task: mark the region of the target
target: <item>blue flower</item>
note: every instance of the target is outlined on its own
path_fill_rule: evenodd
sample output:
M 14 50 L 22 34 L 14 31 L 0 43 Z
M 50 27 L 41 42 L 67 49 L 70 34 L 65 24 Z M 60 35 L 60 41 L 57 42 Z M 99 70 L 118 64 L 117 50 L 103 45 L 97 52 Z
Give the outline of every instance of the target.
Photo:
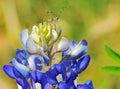
M 16 80 L 17 84 L 19 84 L 22 88 L 23 89 L 30 89 L 30 87 L 28 83 L 27 78 L 26 78 L 19 72 L 18 71 L 14 66 L 8 65 L 4 65 L 3 68 L 5 73 L 10 77 Z M 23 72 L 24 72 L 24 71 L 23 70 Z
M 32 39 L 32 37 L 28 35 L 28 30 L 26 29 L 27 30 L 23 30 L 20 35 L 20 39 L 24 49 L 25 50 L 30 54 L 42 54 L 40 55 L 44 58 L 40 59 L 47 65 L 49 65 L 49 59 L 44 52 L 44 49 Z M 45 45 L 44 43 L 43 47 Z
M 69 70 L 66 72 L 69 72 L 69 75 L 66 74 L 67 77 L 65 81 L 63 83 L 62 80 L 59 84 L 60 89 L 62 89 L 64 88 L 62 87 L 66 87 L 63 89 L 72 89 L 76 89 L 78 87 L 76 86 L 75 86 L 74 82 L 78 75 L 78 73 L 80 73 L 86 69 L 90 60 L 90 57 L 88 55 L 84 57 L 79 59 L 79 60 L 75 62 L 70 60 L 66 62 L 63 62 L 63 65 L 60 66 L 67 65 L 66 68 L 67 69 Z M 71 64 L 69 65 L 69 67 L 67 63 Z M 86 89 L 88 88 L 84 88 L 82 89 Z M 92 89 L 94 88 L 89 88 Z M 63 71 L 62 73 L 64 73 Z M 70 66 L 71 65 L 73 66 Z
M 65 51 L 62 53 L 63 60 L 69 59 L 73 59 L 72 60 L 80 58 L 82 56 L 87 52 L 88 48 L 88 44 L 86 40 L 82 40 L 78 43 L 74 41 L 71 41 L 69 44 L 69 48 Z
M 94 89 L 93 86 L 92 81 L 91 80 L 87 80 L 84 84 L 78 84 L 76 88 L 73 84 L 73 86 L 69 86 L 64 82 L 60 82 L 59 85 L 59 89 Z M 90 83 L 87 83 L 88 82 Z
M 90 80 L 87 81 L 83 84 L 77 84 L 75 83 L 76 79 L 77 78 L 79 73 L 83 72 L 87 67 L 90 61 L 90 57 L 89 55 L 85 55 L 88 49 L 88 44 L 86 40 L 82 40 L 78 43 L 74 41 L 68 42 L 67 38 L 63 37 L 61 39 L 59 43 L 55 45 L 54 44 L 60 36 L 61 30 L 59 26 L 57 29 L 56 31 L 55 28 L 54 24 L 50 23 L 43 23 L 45 24 L 40 24 L 39 27 L 35 26 L 33 26 L 33 30 L 31 34 L 29 36 L 28 34 L 28 30 L 23 30 L 20 35 L 20 38 L 24 49 L 23 50 L 17 49 L 16 52 L 15 58 L 12 59 L 8 65 L 4 65 L 3 68 L 4 72 L 11 78 L 15 79 L 19 87 L 20 87 L 23 89 L 69 89 L 94 89 L 93 86 L 92 81 Z M 52 63 L 56 58 L 55 54 L 59 53 L 60 52 L 62 53 L 61 57 L 62 56 L 59 62 L 55 64 Z M 52 26 L 52 30 L 51 28 Z M 46 67 L 46 71 L 45 69 Z
M 38 70 L 40 71 L 42 69 L 41 62 L 38 56 L 36 55 L 29 55 L 25 50 L 21 50 L 17 49 L 16 52 L 16 57 L 11 60 L 9 65 L 4 65 L 3 68 L 6 74 L 10 77 L 16 80 L 16 82 L 22 86 L 23 87 L 28 87 L 26 86 L 30 87 L 28 83 L 28 82 L 31 77 L 31 71 Z M 29 88 L 22 88 L 25 89 L 31 89 Z
M 32 72 L 32 75 L 31 75 L 34 82 L 40 83 L 42 85 L 42 89 L 48 89 L 44 87 L 51 86 L 53 86 L 58 85 L 59 87 L 59 89 L 75 89 L 78 87 L 76 86 L 75 86 L 74 82 L 78 75 L 78 73 L 84 71 L 84 70 L 88 65 L 90 58 L 88 55 L 84 57 L 78 60 L 79 61 L 74 63 L 71 62 L 72 65 L 73 63 L 73 66 L 74 67 L 68 68 L 70 67 L 65 65 L 67 64 L 68 62 L 69 64 L 71 60 L 57 64 L 53 64 L 55 65 L 52 67 L 53 68 L 45 72 L 36 71 Z M 57 77 L 60 73 L 62 76 L 62 80 L 58 80 Z M 65 88 L 60 88 L 62 87 L 67 87 Z M 94 89 L 92 88 L 88 88 L 89 89 Z M 87 89 L 87 88 L 83 88 L 83 89 Z M 68 72 L 69 74 L 69 75 L 67 74 Z M 93 87 L 93 85 L 90 86 Z M 76 65 L 78 66 L 75 66 Z M 68 69 L 69 68 L 69 71 Z
M 87 80 L 84 84 L 79 84 L 77 85 L 77 89 L 94 89 L 93 85 L 91 80 Z

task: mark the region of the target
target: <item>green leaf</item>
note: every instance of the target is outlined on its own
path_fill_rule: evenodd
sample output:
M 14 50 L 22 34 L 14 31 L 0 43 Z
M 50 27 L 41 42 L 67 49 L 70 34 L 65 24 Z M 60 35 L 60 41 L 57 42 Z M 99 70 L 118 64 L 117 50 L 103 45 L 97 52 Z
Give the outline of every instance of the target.
M 105 66 L 103 67 L 102 68 L 102 69 L 110 73 L 115 74 L 119 74 L 120 76 L 120 67 L 118 66 Z
M 110 48 L 109 46 L 105 45 L 105 49 L 109 56 L 115 61 L 119 63 L 120 63 L 120 55 Z

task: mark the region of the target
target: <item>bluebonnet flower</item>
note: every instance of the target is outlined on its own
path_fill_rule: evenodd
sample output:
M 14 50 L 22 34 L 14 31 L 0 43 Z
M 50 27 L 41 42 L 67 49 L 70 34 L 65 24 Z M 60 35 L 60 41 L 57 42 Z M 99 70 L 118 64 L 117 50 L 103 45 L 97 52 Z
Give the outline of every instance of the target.
M 91 80 L 86 81 L 84 84 L 75 84 L 75 81 L 78 76 L 78 74 L 84 71 L 87 67 L 90 61 L 90 57 L 89 55 L 85 55 L 88 49 L 88 45 L 86 40 L 82 40 L 78 43 L 74 41 L 68 42 L 68 40 L 64 37 L 62 37 L 60 41 L 56 45 L 55 43 L 60 36 L 61 32 L 61 30 L 60 26 L 56 26 L 55 24 L 51 22 L 52 23 L 43 22 L 45 23 L 40 23 L 39 26 L 33 26 L 32 31 L 30 35 L 28 35 L 28 30 L 23 30 L 20 35 L 21 42 L 23 46 L 24 49 L 21 50 L 19 49 L 16 50 L 16 54 L 14 58 L 12 59 L 8 65 L 4 65 L 3 68 L 4 72 L 10 77 L 16 80 L 17 84 L 19 89 L 94 89 L 93 86 L 93 85 Z M 53 59 L 56 59 L 55 54 L 62 52 L 60 53 L 62 53 L 60 61 L 56 64 L 53 64 Z

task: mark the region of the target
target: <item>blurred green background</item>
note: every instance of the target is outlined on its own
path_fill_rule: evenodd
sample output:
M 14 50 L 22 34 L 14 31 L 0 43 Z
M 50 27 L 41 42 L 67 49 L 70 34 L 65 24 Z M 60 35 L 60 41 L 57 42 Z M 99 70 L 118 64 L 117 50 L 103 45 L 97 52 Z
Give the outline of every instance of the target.
M 109 44 L 109 46 L 113 48 L 116 52 L 120 53 L 120 0 L 0 0 L 0 89 L 17 89 L 16 84 L 14 80 L 9 78 L 3 71 L 2 68 L 3 65 L 8 63 L 15 54 L 16 48 L 22 48 L 19 37 L 20 33 L 22 29 L 28 28 L 30 32 L 33 25 L 38 24 L 44 20 L 52 17 L 56 16 L 60 17 L 59 22 L 63 30 L 62 35 L 66 37 L 70 40 L 68 41 L 73 40 L 78 41 L 82 39 L 86 39 L 88 41 L 89 45 L 89 49 L 88 54 L 92 55 L 91 56 L 91 61 L 88 67 L 84 72 L 79 75 L 79 83 L 84 83 L 87 79 L 91 79 L 93 82 L 95 89 L 120 89 L 120 74 L 118 75 L 110 74 L 105 71 L 102 70 L 101 67 L 107 65 L 118 65 L 118 64 L 111 60 L 109 59 L 111 59 L 107 54 L 105 51 L 104 44 Z

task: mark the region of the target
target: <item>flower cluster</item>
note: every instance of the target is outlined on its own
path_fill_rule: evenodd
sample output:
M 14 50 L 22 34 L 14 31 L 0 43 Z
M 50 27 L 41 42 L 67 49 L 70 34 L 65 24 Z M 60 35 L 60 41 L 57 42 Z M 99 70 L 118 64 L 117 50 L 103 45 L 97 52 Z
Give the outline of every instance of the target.
M 75 82 L 77 77 L 79 73 L 83 72 L 87 67 L 89 63 L 90 59 L 90 57 L 89 55 L 85 55 L 88 49 L 88 45 L 86 40 L 82 40 L 78 43 L 74 41 L 70 41 L 70 42 L 64 37 L 62 37 L 60 41 L 56 44 L 56 42 L 60 36 L 61 32 L 61 28 L 54 23 L 50 22 L 51 23 L 45 22 L 41 23 L 40 22 L 39 26 L 33 26 L 31 34 L 29 35 L 27 29 L 22 31 L 20 35 L 20 39 L 24 49 L 21 50 L 19 49 L 16 50 L 16 54 L 14 58 L 11 60 L 9 64 L 3 66 L 3 69 L 6 74 L 10 77 L 16 80 L 19 89 L 94 89 L 91 80 L 87 80 L 84 84 L 76 84 Z M 58 53 L 61 53 L 61 58 L 58 60 L 55 55 Z M 53 64 L 53 60 L 57 60 L 60 61 L 56 64 Z

